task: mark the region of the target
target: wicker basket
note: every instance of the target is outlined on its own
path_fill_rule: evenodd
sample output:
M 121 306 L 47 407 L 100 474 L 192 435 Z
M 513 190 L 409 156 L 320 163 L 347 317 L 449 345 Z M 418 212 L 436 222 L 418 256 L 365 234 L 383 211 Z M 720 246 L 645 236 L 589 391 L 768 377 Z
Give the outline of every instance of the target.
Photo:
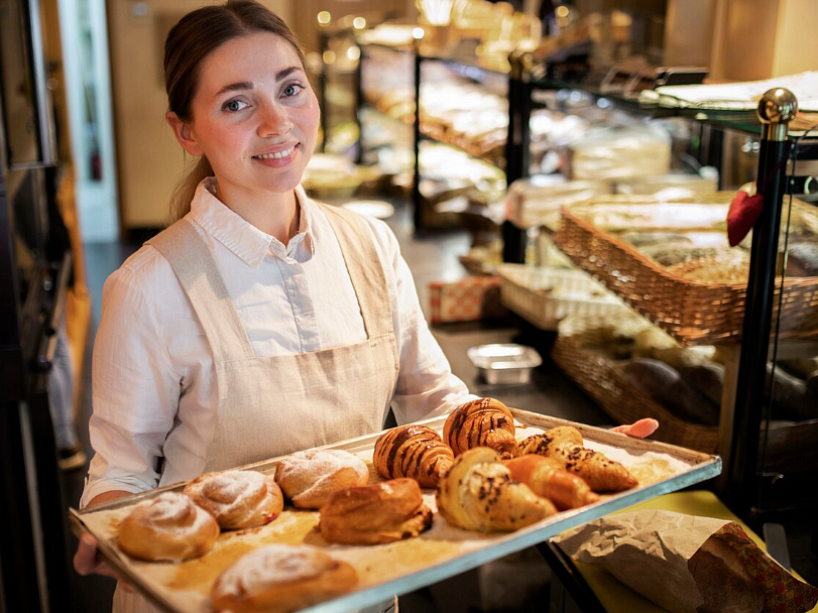
M 540 329 L 549 330 L 556 330 L 559 322 L 568 315 L 575 314 L 592 316 L 601 315 L 615 311 L 624 311 L 629 309 L 623 302 L 592 279 L 588 274 L 576 269 L 552 269 L 510 264 L 503 264 L 497 268 L 496 272 L 501 278 L 501 298 L 504 305 Z
M 631 423 L 645 417 L 652 417 L 660 421 L 660 427 L 652 438 L 708 453 L 715 453 L 718 440 L 718 428 L 688 423 L 680 419 L 649 397 L 633 387 L 618 374 L 614 367 L 614 361 L 600 352 L 585 347 L 593 330 L 603 324 L 612 324 L 618 327 L 630 327 L 637 333 L 640 327 L 639 320 L 643 322 L 641 328 L 649 327 L 650 323 L 627 313 L 611 313 L 602 318 L 571 317 L 562 321 L 558 328 L 558 335 L 552 351 L 552 359 L 564 372 L 586 391 L 617 424 Z
M 668 332 L 683 345 L 737 342 L 742 330 L 747 283 L 706 283 L 693 281 L 672 274 L 629 244 L 609 233 L 601 230 L 576 213 L 576 209 L 564 209 L 560 229 L 554 238 L 555 243 L 578 265 L 595 276 L 636 310 Z M 818 277 L 793 278 L 788 276 L 784 282 L 780 338 L 806 338 L 818 336 Z M 794 212 L 807 220 L 816 214 L 807 205 L 795 202 Z M 778 284 L 775 293 L 775 305 L 780 293 Z M 591 204 L 579 205 L 586 210 Z

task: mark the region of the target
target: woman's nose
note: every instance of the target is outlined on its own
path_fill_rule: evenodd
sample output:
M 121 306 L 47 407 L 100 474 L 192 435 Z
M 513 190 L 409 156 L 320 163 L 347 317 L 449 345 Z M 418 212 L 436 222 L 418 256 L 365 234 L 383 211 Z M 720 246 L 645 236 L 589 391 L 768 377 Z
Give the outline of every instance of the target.
M 277 136 L 285 134 L 291 130 L 293 125 L 288 116 L 286 110 L 279 105 L 274 103 L 264 105 L 260 115 L 260 120 L 257 131 L 258 135 L 262 137 Z

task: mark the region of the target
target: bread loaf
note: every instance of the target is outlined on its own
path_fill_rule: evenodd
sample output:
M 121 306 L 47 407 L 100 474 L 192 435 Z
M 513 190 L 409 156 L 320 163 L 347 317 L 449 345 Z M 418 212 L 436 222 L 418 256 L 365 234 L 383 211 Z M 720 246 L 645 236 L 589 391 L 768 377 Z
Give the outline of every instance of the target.
M 722 395 L 724 383 L 724 366 L 712 362 L 681 368 L 679 372 L 681 379 L 716 405 L 720 405 L 722 400 Z
M 276 467 L 275 480 L 295 507 L 302 508 L 318 509 L 326 503 L 332 493 L 350 487 L 365 485 L 369 480 L 369 471 L 365 462 L 358 457 L 346 451 L 334 449 L 312 449 L 304 451 L 297 452 L 283 458 Z

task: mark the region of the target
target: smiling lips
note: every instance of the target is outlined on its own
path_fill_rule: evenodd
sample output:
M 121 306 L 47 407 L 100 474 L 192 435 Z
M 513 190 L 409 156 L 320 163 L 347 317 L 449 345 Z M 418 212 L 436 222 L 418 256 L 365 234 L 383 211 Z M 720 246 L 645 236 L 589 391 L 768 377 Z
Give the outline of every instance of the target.
M 253 156 L 254 159 L 263 160 L 278 160 L 283 159 L 289 157 L 293 153 L 297 146 L 298 145 L 294 145 L 286 149 L 278 152 L 258 155 Z

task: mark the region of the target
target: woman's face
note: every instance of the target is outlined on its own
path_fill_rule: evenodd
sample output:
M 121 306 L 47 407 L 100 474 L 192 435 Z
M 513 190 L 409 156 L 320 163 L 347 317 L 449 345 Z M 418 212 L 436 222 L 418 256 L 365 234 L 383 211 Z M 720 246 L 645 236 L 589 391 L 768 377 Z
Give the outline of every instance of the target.
M 263 192 L 289 193 L 298 185 L 315 145 L 320 113 L 317 100 L 305 74 L 299 55 L 289 42 L 275 34 L 263 32 L 232 39 L 215 50 L 201 63 L 198 88 L 192 102 L 192 121 L 184 125 L 170 112 L 168 119 L 183 147 L 193 155 L 206 154 L 219 184 L 219 194 L 226 203 Z

